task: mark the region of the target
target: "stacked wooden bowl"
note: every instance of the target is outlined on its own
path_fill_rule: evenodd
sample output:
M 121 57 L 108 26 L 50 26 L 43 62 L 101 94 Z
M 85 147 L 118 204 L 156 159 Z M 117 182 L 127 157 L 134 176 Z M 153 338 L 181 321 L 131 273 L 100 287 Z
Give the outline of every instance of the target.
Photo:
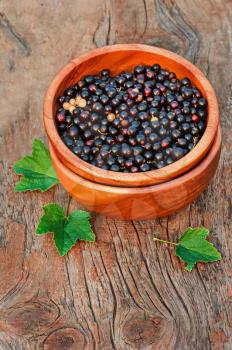
M 156 217 L 166 216 L 176 211 L 194 201 L 208 185 L 216 170 L 219 161 L 222 137 L 219 122 L 219 113 L 216 95 L 210 83 L 201 71 L 187 60 L 169 51 L 159 48 L 136 44 L 125 44 L 109 46 L 94 50 L 72 61 L 59 72 L 49 87 L 44 100 L 44 122 L 46 131 L 49 138 L 49 145 L 53 164 L 61 183 L 68 192 L 89 210 L 117 218 L 132 220 L 148 219 Z M 163 67 L 173 71 L 177 74 L 178 78 L 189 77 L 193 83 L 202 93 L 204 97 L 208 102 L 208 113 L 206 130 L 197 145 L 185 156 L 179 160 L 163 168 L 143 173 L 119 173 L 101 169 L 81 160 L 65 146 L 58 133 L 54 118 L 57 107 L 57 97 L 84 75 L 97 73 L 104 68 L 109 68 L 114 75 L 124 70 L 132 70 L 137 64 L 150 65 L 157 63 Z

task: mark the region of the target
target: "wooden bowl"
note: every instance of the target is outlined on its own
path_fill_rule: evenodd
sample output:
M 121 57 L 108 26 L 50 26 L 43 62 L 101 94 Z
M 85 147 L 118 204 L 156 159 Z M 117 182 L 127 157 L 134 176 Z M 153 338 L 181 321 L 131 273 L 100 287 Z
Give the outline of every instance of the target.
M 220 128 L 219 126 L 213 145 L 205 158 L 197 165 L 187 173 L 167 182 L 150 186 L 142 187 L 122 187 L 105 185 L 92 182 L 76 174 L 67 167 L 58 157 L 55 147 L 50 142 L 50 150 L 52 161 L 59 179 L 66 190 L 83 205 L 90 210 L 99 213 L 109 216 L 129 220 L 139 220 L 165 216 L 169 215 L 190 203 L 197 198 L 206 187 L 212 178 L 216 170 L 219 161 L 222 137 Z
M 191 63 L 178 55 L 164 49 L 137 44 L 121 44 L 117 45 L 109 46 L 94 50 L 75 59 L 63 68 L 56 76 L 49 87 L 44 100 L 44 122 L 46 131 L 50 142 L 55 150 L 57 155 L 67 167 L 71 169 L 77 174 L 92 181 L 104 184 L 128 187 L 139 186 L 143 187 L 149 185 L 165 182 L 175 178 L 186 172 L 198 164 L 208 152 L 215 138 L 219 123 L 219 114 L 218 105 L 214 90 L 209 82 L 202 72 L 195 66 Z M 202 93 L 208 102 L 208 113 L 206 130 L 197 145 L 185 156 L 181 159 L 161 169 L 153 170 L 148 172 L 132 174 L 126 173 L 118 173 L 101 169 L 90 164 L 80 159 L 68 149 L 59 136 L 54 120 L 55 111 L 57 107 L 56 101 L 58 96 L 62 94 L 66 88 L 75 83 L 79 79 L 85 75 L 98 73 L 102 68 L 109 68 L 114 75 L 123 70 L 132 70 L 136 64 L 150 65 L 155 63 L 159 63 L 163 67 L 173 71 L 177 74 L 178 78 L 189 77 L 193 83 Z

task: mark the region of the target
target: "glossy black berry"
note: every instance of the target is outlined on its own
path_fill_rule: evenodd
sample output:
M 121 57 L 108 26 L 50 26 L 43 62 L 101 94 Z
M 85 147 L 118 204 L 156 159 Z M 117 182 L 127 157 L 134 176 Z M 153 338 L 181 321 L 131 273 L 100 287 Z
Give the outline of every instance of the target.
M 125 161 L 125 167 L 130 169 L 133 165 L 133 159 L 131 158 L 127 159 Z
M 178 129 L 173 129 L 171 133 L 171 137 L 172 136 L 174 140 L 180 138 L 181 134 L 181 131 Z
M 153 144 L 152 147 L 152 148 L 155 153 L 159 151 L 161 147 L 161 146 L 160 142 L 157 142 Z
M 65 117 L 65 121 L 66 125 L 70 125 L 72 123 L 72 119 L 71 115 L 68 115 Z
M 144 145 L 145 141 L 145 139 L 146 139 L 144 134 L 138 134 L 136 137 L 136 141 L 139 143 L 137 144 Z
M 120 166 L 117 164 L 112 164 L 110 168 L 111 171 L 115 171 L 116 172 L 120 171 Z
M 158 161 L 156 165 L 157 169 L 160 169 L 166 166 L 165 162 L 164 161 L 160 161 L 159 163 Z
M 93 109 L 93 110 L 97 112 L 101 112 L 103 109 L 103 105 L 101 103 L 97 102 L 95 104 L 94 102 Z
M 158 134 L 157 134 L 153 132 L 154 133 L 150 133 L 148 137 L 148 139 L 150 143 L 154 143 L 158 141 L 159 139 L 159 138 Z
M 60 123 L 58 127 L 60 132 L 67 130 L 66 129 L 66 125 L 63 123 L 61 123 L 61 125 Z
M 144 157 L 140 154 L 139 154 L 135 156 L 135 163 L 139 165 L 143 164 L 144 160 L 145 161 Z
M 159 131 L 160 138 L 161 137 L 163 137 L 167 134 L 167 130 L 163 127 L 161 127 Z
M 76 155 L 80 156 L 82 152 L 82 147 L 78 146 L 74 146 L 72 149 L 72 150 Z
M 184 153 L 183 149 L 179 147 L 175 147 L 173 150 L 172 154 L 175 161 L 176 160 L 177 160 L 183 157 Z
M 139 171 L 145 172 L 150 170 L 150 165 L 147 163 L 142 164 L 139 168 L 141 170 Z
M 133 149 L 133 155 L 135 156 L 139 155 L 143 153 L 143 147 L 139 146 L 135 146 Z
M 152 152 L 148 151 L 147 150 L 144 154 L 144 158 L 149 161 L 150 160 L 152 160 L 153 156 Z
M 121 155 L 125 157 L 127 157 L 131 156 L 132 151 L 130 146 L 128 144 L 124 143 L 121 145 Z
M 147 126 L 144 130 L 144 135 L 148 136 L 149 135 L 151 134 L 153 129 L 149 126 Z
M 179 138 L 177 144 L 178 142 L 178 145 L 182 147 L 186 147 L 188 142 L 187 141 L 185 138 Z
M 148 103 L 142 102 L 138 105 L 138 109 L 141 113 L 141 111 L 145 111 L 147 108 L 147 104 Z
M 132 72 L 124 71 L 113 77 L 109 69 L 104 69 L 96 75 L 87 75 L 65 90 L 57 99 L 58 106 L 55 116 L 58 131 L 64 143 L 75 154 L 83 160 L 103 169 L 118 172 L 144 172 L 154 169 L 160 169 L 176 161 L 192 150 L 200 139 L 206 129 L 207 117 L 207 101 L 193 84 L 188 77 L 179 80 L 175 73 L 155 63 L 151 66 L 137 65 Z
M 163 149 L 169 147 L 171 142 L 170 138 L 164 138 L 161 142 L 161 146 Z
M 202 131 L 205 129 L 205 123 L 202 121 L 200 121 L 197 125 L 199 130 Z
M 142 74 L 144 71 L 144 67 L 141 65 L 139 65 L 134 68 L 134 73 L 137 74 Z
M 95 78 L 93 76 L 89 75 L 90 76 L 86 76 L 84 79 L 87 84 L 90 84 L 94 82 Z
M 188 133 L 190 130 L 190 124 L 188 123 L 183 123 L 181 126 L 181 128 L 184 133 Z
M 162 152 L 157 152 L 155 155 L 156 162 L 157 160 L 158 162 L 162 160 L 164 156 Z
M 78 135 L 78 131 L 79 131 L 77 127 L 75 126 L 71 126 L 69 129 L 68 134 L 69 132 L 69 136 L 74 137 L 76 137 Z
M 206 99 L 202 98 L 201 97 L 198 101 L 198 106 L 202 108 L 203 106 L 203 108 L 206 107 L 207 103 Z
M 107 78 L 110 74 L 110 70 L 108 69 L 103 69 L 101 72 L 101 76 L 104 76 L 102 77 L 107 76 Z

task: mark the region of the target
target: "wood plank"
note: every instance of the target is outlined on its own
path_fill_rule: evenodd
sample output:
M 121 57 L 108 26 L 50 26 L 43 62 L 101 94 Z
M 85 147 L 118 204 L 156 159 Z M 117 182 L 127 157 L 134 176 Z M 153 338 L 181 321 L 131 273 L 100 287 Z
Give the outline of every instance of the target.
M 232 5 L 230 0 L 192 1 L 174 0 L 110 0 L 45 1 L 27 0 L 23 2 L 2 0 L 0 4 L 1 121 L 0 181 L 1 209 L 0 259 L 1 267 L 0 290 L 0 349 L 8 350 L 55 349 L 109 349 L 222 350 L 230 350 L 232 346 L 232 278 L 230 233 L 232 229 L 232 186 L 231 173 L 232 163 L 231 118 L 232 96 L 231 81 Z M 92 223 L 97 236 L 97 244 L 78 243 L 66 258 L 58 258 L 51 236 L 38 237 L 34 235 L 35 226 L 39 219 L 42 205 L 53 200 L 65 205 L 68 197 L 60 185 L 44 194 L 36 193 L 17 194 L 12 191 L 17 178 L 12 171 L 12 164 L 21 156 L 30 152 L 33 137 L 46 139 L 42 123 L 42 95 L 56 71 L 69 61 L 85 51 L 107 44 L 137 42 L 164 47 L 187 57 L 206 73 L 216 90 L 219 99 L 224 141 L 220 165 L 213 183 L 196 202 L 179 213 L 164 219 L 139 222 L 126 222 L 114 220 L 101 216 L 93 215 Z M 153 235 L 170 239 L 177 239 L 188 225 L 204 225 L 210 229 L 210 239 L 223 254 L 223 260 L 218 263 L 197 266 L 192 273 L 185 272 L 179 259 L 174 256 L 173 250 L 153 242 Z M 78 206 L 73 201 L 72 208 Z

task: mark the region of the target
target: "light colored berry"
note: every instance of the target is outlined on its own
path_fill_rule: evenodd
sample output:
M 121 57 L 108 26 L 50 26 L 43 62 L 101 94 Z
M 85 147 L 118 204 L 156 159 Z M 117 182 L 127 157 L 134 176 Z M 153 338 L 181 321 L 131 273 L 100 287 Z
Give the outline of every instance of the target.
M 72 106 L 67 102 L 64 102 L 63 104 L 63 108 L 66 110 L 70 110 L 68 109 Z
M 69 111 L 71 113 L 71 115 L 76 107 L 71 105 L 70 104 Z
M 143 100 L 143 96 L 142 95 L 138 95 L 136 99 L 136 102 L 141 102 Z
M 78 105 L 80 100 L 83 98 L 79 95 L 77 96 L 76 96 L 75 100 L 75 104 Z
M 73 97 L 71 100 L 70 98 L 69 104 L 73 106 L 77 105 L 76 104 L 76 101 Z
M 113 121 L 115 118 L 116 117 L 114 113 L 110 113 L 107 115 L 107 119 L 109 122 L 113 122 Z
M 84 108 L 85 107 L 87 103 L 85 99 L 81 98 L 80 100 L 79 98 L 79 101 L 77 105 L 79 107 Z
M 152 121 L 157 121 L 159 119 L 155 116 L 152 116 L 151 121 L 154 122 Z

